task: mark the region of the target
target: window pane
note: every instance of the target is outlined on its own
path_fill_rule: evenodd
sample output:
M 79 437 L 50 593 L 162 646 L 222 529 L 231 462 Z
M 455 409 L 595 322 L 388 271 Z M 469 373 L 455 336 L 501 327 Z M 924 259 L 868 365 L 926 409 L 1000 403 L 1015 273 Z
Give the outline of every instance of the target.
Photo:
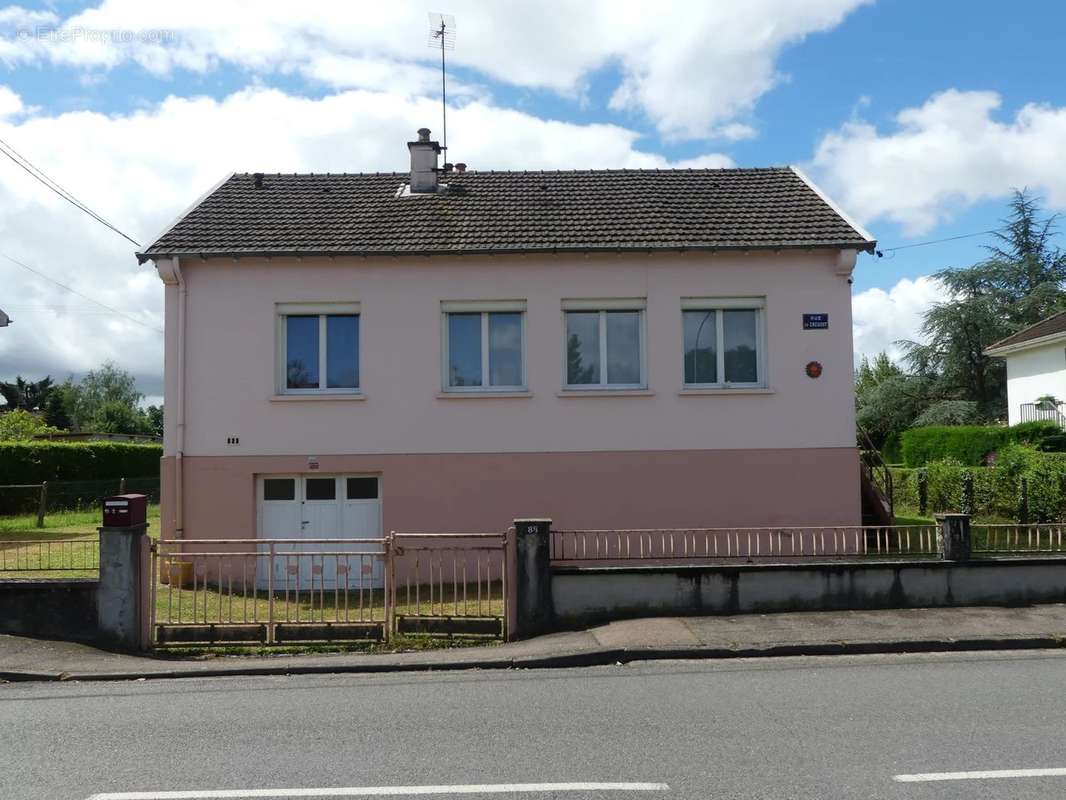
M 453 387 L 474 386 L 482 386 L 481 359 L 481 313 L 449 313 L 448 318 L 448 344 L 449 364 L 448 385 Z
M 501 313 L 489 313 L 489 360 L 490 386 L 522 386 L 522 333 L 520 313 Z
M 319 318 L 315 316 L 287 316 L 286 321 L 286 363 L 287 385 L 289 389 L 319 388 Z
M 291 501 L 295 499 L 295 479 L 289 478 L 277 478 L 273 479 L 264 479 L 264 500 L 269 501 Z
M 347 499 L 351 500 L 366 499 L 376 499 L 378 496 L 378 479 L 373 477 L 359 477 L 357 478 L 348 478 L 346 482 L 347 495 Z
M 684 379 L 686 384 L 713 384 L 718 382 L 717 371 L 716 312 L 712 310 L 683 311 L 684 341 Z
M 336 480 L 333 478 L 309 478 L 305 480 L 306 487 L 305 490 L 305 500 L 336 500 Z
M 731 383 L 753 383 L 758 382 L 756 332 L 756 310 L 725 310 L 723 324 L 725 355 L 725 381 Z
M 566 312 L 567 340 L 567 385 L 599 384 L 600 379 L 599 336 L 599 312 Z
M 327 319 L 327 354 L 327 388 L 357 388 L 359 384 L 359 315 L 329 315 Z
M 640 365 L 640 313 L 633 311 L 606 311 L 607 353 L 607 384 L 641 384 Z

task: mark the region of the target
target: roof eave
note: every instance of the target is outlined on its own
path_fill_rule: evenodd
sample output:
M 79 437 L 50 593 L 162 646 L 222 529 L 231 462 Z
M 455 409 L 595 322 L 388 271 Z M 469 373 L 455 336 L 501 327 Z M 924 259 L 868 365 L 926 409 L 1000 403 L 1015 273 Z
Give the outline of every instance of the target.
M 729 252 L 797 250 L 850 250 L 872 252 L 877 241 L 837 241 L 802 243 L 780 243 L 760 245 L 706 245 L 694 244 L 662 246 L 601 246 L 517 247 L 499 247 L 452 249 L 428 249 L 412 250 L 380 249 L 348 250 L 344 249 L 234 250 L 183 250 L 147 251 L 135 254 L 140 262 L 162 258 L 247 258 L 302 257 L 361 257 L 446 256 L 516 254 L 592 253 L 689 252 Z
M 1010 355 L 1027 350 L 1058 343 L 1066 343 L 1066 330 L 1036 338 L 1005 345 L 994 344 L 983 351 L 986 356 L 1002 357 Z

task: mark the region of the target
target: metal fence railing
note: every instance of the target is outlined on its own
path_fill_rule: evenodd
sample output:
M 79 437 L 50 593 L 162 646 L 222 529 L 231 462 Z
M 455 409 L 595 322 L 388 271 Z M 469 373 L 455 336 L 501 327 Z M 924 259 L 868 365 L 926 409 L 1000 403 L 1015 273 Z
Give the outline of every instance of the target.
M 152 629 L 157 643 L 241 641 L 280 643 L 299 641 L 339 641 L 388 638 L 396 632 L 435 635 L 472 634 L 506 636 L 506 535 L 398 534 L 389 537 L 366 539 L 202 539 L 157 542 L 153 547 L 151 593 Z
M 971 524 L 972 553 L 979 555 L 1023 555 L 1035 553 L 1066 553 L 1066 527 L 1062 523 L 1021 525 L 1017 524 Z
M 1057 404 L 1047 403 L 1022 403 L 1020 407 L 1020 422 L 1042 421 L 1053 422 L 1061 428 L 1066 428 L 1066 417 Z
M 713 562 L 719 561 L 830 558 L 897 557 L 902 556 L 928 557 L 937 555 L 937 526 L 933 525 L 892 526 L 780 527 L 628 530 L 551 530 L 550 555 L 553 562 L 616 562 L 653 561 Z
M 506 637 L 507 557 L 508 535 L 496 533 L 467 534 L 425 533 L 394 533 L 392 539 L 390 568 L 393 574 L 391 604 L 393 629 L 402 633 L 430 633 L 447 631 L 490 634 Z
M 0 573 L 72 572 L 76 571 L 95 572 L 99 567 L 99 537 L 95 536 L 63 539 L 4 540 L 0 538 Z

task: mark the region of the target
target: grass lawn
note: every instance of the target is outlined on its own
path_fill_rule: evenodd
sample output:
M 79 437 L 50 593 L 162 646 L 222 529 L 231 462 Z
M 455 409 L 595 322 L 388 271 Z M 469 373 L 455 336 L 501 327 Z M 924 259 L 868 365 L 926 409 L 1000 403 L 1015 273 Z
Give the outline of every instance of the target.
M 0 578 L 7 579 L 75 578 L 96 577 L 98 559 L 97 528 L 100 524 L 101 513 L 99 509 L 83 511 L 56 512 L 45 516 L 43 528 L 36 528 L 36 516 L 32 514 L 0 517 Z M 153 505 L 148 508 L 149 535 L 155 539 L 159 534 L 159 505 Z
M 160 584 L 156 588 L 156 620 L 160 623 L 251 623 L 268 620 L 270 612 L 270 599 L 267 592 L 250 589 L 245 594 L 238 585 L 224 585 L 221 591 L 212 587 L 181 588 Z M 384 595 L 383 589 L 349 590 L 346 598 L 343 590 L 324 589 L 312 592 L 305 588 L 297 595 L 295 591 L 274 591 L 274 619 L 278 622 L 340 622 L 383 621 L 385 616 Z M 439 589 L 434 587 L 433 604 L 429 604 L 429 586 L 411 587 L 410 598 L 403 589 L 397 593 L 395 614 L 410 616 L 473 616 L 482 617 L 503 615 L 504 607 L 501 582 L 495 581 L 487 591 L 483 584 L 480 604 L 475 586 L 468 586 L 464 600 L 461 586 L 457 597 L 453 595 L 450 586 L 446 584 L 442 601 Z

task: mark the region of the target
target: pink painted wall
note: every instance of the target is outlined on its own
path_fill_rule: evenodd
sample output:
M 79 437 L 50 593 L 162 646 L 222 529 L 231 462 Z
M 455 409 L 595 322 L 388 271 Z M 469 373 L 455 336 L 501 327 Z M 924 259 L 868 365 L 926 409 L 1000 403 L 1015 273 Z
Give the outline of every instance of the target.
M 852 447 L 837 448 L 566 453 L 383 455 L 333 455 L 320 457 L 320 473 L 381 473 L 384 532 L 498 532 L 506 529 L 517 516 L 552 517 L 557 528 L 628 528 L 799 525 L 855 525 L 860 517 L 857 453 Z M 185 538 L 253 537 L 255 529 L 255 475 L 282 474 L 303 471 L 307 462 L 300 456 L 251 456 L 243 457 L 187 457 L 184 464 L 186 493 Z
M 807 253 L 504 257 L 389 259 L 182 261 L 187 288 L 186 456 L 434 453 L 635 451 L 851 447 L 854 441 L 850 285 L 837 270 L 838 252 Z M 294 302 L 360 302 L 364 401 L 275 400 L 275 303 Z M 441 398 L 441 300 L 518 299 L 527 301 L 527 375 L 531 396 Z M 682 396 L 681 297 L 764 296 L 766 300 L 768 394 Z M 622 397 L 561 397 L 564 339 L 561 306 L 563 298 L 637 298 L 647 298 L 647 357 L 650 394 Z M 167 391 L 175 391 L 176 287 L 167 286 Z M 802 331 L 801 315 L 806 312 L 829 313 L 828 331 Z M 804 375 L 804 365 L 813 359 L 824 364 L 824 376 L 814 381 Z M 173 420 L 167 419 L 166 454 L 177 450 Z M 238 447 L 225 445 L 228 436 L 240 436 Z

